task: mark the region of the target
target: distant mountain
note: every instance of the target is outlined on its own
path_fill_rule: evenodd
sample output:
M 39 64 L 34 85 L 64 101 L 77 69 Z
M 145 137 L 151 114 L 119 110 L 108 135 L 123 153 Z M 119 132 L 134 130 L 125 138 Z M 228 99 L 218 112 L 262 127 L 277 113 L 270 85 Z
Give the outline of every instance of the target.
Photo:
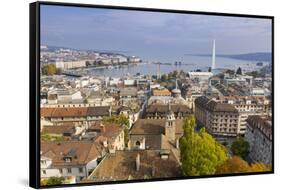
M 255 53 L 240 54 L 234 55 L 217 55 L 221 57 L 226 57 L 236 59 L 252 61 L 263 61 L 270 62 L 272 61 L 271 57 L 272 59 L 272 55 L 271 53 L 263 52 L 259 52 Z
M 215 56 L 219 57 L 223 57 L 235 59 L 251 61 L 259 61 L 272 62 L 272 54 L 268 52 L 256 52 L 254 53 L 238 54 L 229 55 L 225 54 L 218 54 Z M 210 54 L 187 54 L 185 55 L 189 55 L 206 56 L 213 56 Z

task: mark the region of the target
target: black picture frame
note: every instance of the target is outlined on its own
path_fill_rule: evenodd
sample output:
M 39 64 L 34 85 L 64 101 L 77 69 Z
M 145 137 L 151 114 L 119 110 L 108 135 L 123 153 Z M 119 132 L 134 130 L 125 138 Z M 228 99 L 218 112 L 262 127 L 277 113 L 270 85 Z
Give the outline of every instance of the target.
M 29 4 L 29 16 L 30 14 L 29 23 L 29 49 L 30 52 L 29 57 L 30 61 L 29 68 L 29 130 L 29 183 L 30 187 L 37 188 L 71 187 L 80 186 L 98 185 L 113 184 L 130 183 L 143 182 L 160 181 L 175 180 L 196 179 L 204 178 L 225 177 L 267 174 L 273 174 L 275 169 L 274 152 L 274 16 L 255 15 L 226 13 L 193 11 L 185 10 L 158 9 L 156 8 L 128 7 L 124 6 L 98 5 L 71 3 L 48 2 L 46 1 L 40 1 Z M 272 134 L 272 171 L 266 172 L 244 173 L 236 173 L 220 175 L 215 175 L 173 178 L 139 180 L 119 181 L 73 184 L 56 185 L 46 186 L 40 186 L 40 5 L 50 5 L 72 7 L 102 8 L 107 9 L 130 10 L 154 12 L 173 13 L 193 14 L 204 15 L 212 15 L 223 16 L 238 17 L 257 18 L 270 19 L 272 23 L 272 63 L 272 127 L 273 125 Z

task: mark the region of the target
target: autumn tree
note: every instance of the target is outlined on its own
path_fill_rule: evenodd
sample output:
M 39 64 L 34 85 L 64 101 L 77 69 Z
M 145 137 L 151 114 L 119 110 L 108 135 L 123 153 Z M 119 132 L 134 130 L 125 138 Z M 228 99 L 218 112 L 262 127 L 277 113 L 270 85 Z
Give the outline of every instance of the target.
M 260 162 L 254 163 L 250 165 L 240 157 L 238 156 L 234 156 L 230 158 L 216 168 L 216 174 L 222 174 L 241 173 L 258 172 L 262 172 L 271 171 L 271 166 Z
M 238 156 L 234 156 L 230 158 L 216 168 L 216 173 L 219 174 L 237 173 L 241 173 L 246 172 L 250 169 L 248 163 L 242 159 Z
M 194 116 L 189 116 L 184 122 L 183 128 L 184 130 L 184 134 L 180 141 L 181 161 L 183 174 L 186 176 L 190 176 L 209 175 L 214 174 L 216 170 L 215 170 L 217 166 L 221 164 L 227 159 L 227 155 L 225 147 L 216 142 L 214 138 L 206 132 L 204 128 L 201 129 L 199 133 L 195 132 L 196 122 Z
M 232 143 L 231 148 L 231 150 L 234 156 L 235 155 L 242 157 L 245 160 L 249 153 L 249 144 L 248 142 L 243 139 L 245 138 L 239 137 Z
M 261 172 L 272 171 L 272 166 L 268 164 L 266 164 L 262 162 L 258 162 L 251 164 L 251 166 L 250 171 L 253 172 Z
M 54 75 L 57 71 L 55 64 L 46 64 L 48 65 L 44 65 L 42 68 L 42 74 L 45 75 Z

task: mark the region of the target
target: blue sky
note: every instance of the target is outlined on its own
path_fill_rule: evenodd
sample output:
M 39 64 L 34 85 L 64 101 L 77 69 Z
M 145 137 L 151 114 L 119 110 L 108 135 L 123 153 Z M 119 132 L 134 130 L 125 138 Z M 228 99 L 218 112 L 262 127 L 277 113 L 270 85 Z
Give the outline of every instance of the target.
M 201 15 L 166 13 L 103 9 L 70 7 L 41 5 L 41 44 L 60 46 L 83 49 L 122 51 L 132 54 L 148 57 L 152 56 L 175 55 L 182 55 L 188 53 L 202 54 L 211 53 L 212 44 L 212 40 L 216 38 L 216 45 L 217 53 L 224 54 L 231 54 L 255 52 L 271 52 L 271 20 L 265 19 Z

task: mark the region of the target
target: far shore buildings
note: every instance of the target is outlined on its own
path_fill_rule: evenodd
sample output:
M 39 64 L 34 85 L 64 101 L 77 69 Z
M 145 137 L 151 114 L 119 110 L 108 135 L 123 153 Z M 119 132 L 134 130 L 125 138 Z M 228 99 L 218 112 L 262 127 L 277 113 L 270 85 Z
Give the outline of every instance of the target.
M 252 160 L 256 162 L 263 162 L 267 164 L 271 164 L 272 162 L 272 118 L 267 116 L 249 116 L 247 120 L 247 129 L 245 135 L 245 140 L 249 142 L 250 148 L 249 155 Z
M 231 136 L 244 135 L 246 130 L 246 119 L 251 115 L 265 115 L 271 113 L 271 103 L 268 98 L 259 96 L 258 97 L 250 96 L 225 96 L 213 97 L 201 96 L 195 100 L 195 116 L 199 124 L 204 125 L 211 134 L 221 136 Z

